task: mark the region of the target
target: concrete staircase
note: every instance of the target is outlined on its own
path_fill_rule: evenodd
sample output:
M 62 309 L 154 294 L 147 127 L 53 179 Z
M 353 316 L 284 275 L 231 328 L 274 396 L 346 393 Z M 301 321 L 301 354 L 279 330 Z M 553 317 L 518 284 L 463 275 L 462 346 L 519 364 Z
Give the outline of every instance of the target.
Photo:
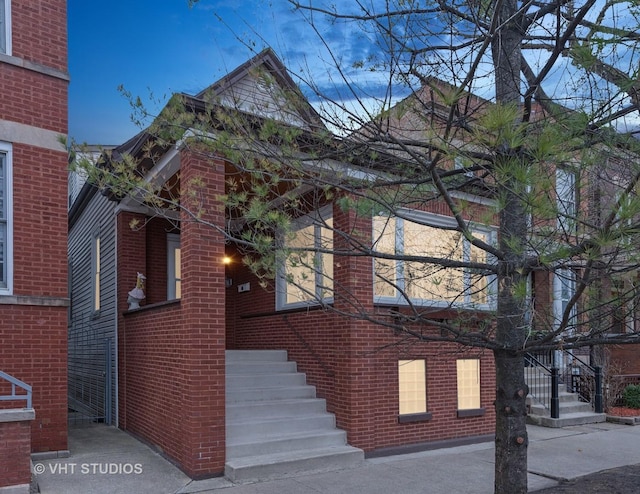
M 246 482 L 283 477 L 302 472 L 327 471 L 348 468 L 361 464 L 364 460 L 364 451 L 347 445 L 345 432 L 336 428 L 334 415 L 327 412 L 325 401 L 315 397 L 315 387 L 306 384 L 306 375 L 297 372 L 296 363 L 287 361 L 287 351 L 232 350 L 226 352 L 226 453 L 225 476 L 235 482 Z
M 570 393 L 565 390 L 565 385 L 560 384 L 559 396 L 559 418 L 551 418 L 550 413 L 550 401 L 549 397 L 543 400 L 536 398 L 544 395 L 542 388 L 546 385 L 546 380 L 550 381 L 550 377 L 546 376 L 538 375 L 532 383 L 528 383 L 530 393 L 527 398 L 527 406 L 529 411 L 527 419 L 529 423 L 542 426 L 556 428 L 578 425 L 606 422 L 606 414 L 602 413 L 595 413 L 590 403 L 581 402 L 577 393 Z

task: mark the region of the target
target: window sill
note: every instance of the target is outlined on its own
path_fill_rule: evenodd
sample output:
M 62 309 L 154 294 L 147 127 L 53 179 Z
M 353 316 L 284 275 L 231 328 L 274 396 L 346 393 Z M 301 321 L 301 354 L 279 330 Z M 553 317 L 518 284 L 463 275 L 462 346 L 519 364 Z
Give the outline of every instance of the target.
M 432 413 L 428 412 L 424 412 L 426 413 L 421 413 L 401 415 L 398 416 L 398 423 L 409 423 L 423 421 L 428 421 L 432 419 Z
M 478 409 L 458 410 L 457 413 L 457 417 L 460 418 L 477 417 L 486 415 L 485 414 L 485 408 L 480 408 Z

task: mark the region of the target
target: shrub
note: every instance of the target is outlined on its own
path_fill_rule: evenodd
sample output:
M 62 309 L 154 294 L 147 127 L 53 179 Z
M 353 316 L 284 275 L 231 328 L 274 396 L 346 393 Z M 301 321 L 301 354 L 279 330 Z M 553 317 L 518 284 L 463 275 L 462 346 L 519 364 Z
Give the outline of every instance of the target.
M 632 408 L 640 408 L 640 385 L 628 385 L 623 392 L 623 402 L 624 406 Z

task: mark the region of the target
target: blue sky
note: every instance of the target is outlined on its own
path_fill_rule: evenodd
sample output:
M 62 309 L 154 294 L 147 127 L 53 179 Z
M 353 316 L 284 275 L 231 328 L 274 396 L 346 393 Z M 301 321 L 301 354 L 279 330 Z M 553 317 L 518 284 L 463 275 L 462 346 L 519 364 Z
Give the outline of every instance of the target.
M 132 94 L 148 101 L 152 109 L 158 106 L 154 101 L 164 102 L 172 92 L 196 93 L 252 56 L 250 52 L 234 35 L 232 31 L 242 35 L 247 29 L 241 18 L 258 29 L 262 18 L 254 16 L 261 1 L 221 1 L 203 0 L 193 8 L 189 8 L 186 0 L 91 0 L 68 0 L 69 68 L 71 78 L 69 93 L 69 135 L 77 141 L 93 144 L 120 144 L 140 130 L 131 122 L 129 102 L 117 89 L 121 85 Z M 222 16 L 230 26 L 226 26 L 215 17 L 214 12 Z
M 311 77 L 325 95 L 344 100 L 346 87 L 335 72 L 320 68 L 331 64 L 327 53 L 301 12 L 293 12 L 287 0 L 201 0 L 191 9 L 186 0 L 68 0 L 69 66 L 71 81 L 69 91 L 69 136 L 77 142 L 92 144 L 121 144 L 141 130 L 131 121 L 129 101 L 117 90 L 121 85 L 135 97 L 140 97 L 151 111 L 157 111 L 173 92 L 184 92 L 194 94 L 211 84 L 267 46 L 271 46 L 293 75 L 312 72 Z M 363 61 L 376 54 L 375 35 L 368 39 L 357 25 L 337 22 L 330 23 L 315 15 L 322 36 L 349 74 L 360 80 L 364 94 L 383 96 L 387 81 L 379 74 L 350 69 L 355 61 Z M 366 0 L 365 4 L 384 8 L 385 0 Z M 338 2 L 341 10 L 355 8 L 356 2 Z M 325 0 L 313 0 L 316 6 Z M 565 91 L 564 84 L 559 84 L 560 90 Z
M 297 73 L 310 60 L 318 60 L 319 41 L 299 13 L 292 12 L 286 0 L 202 0 L 189 9 L 187 0 L 69 0 L 68 9 L 70 90 L 69 95 L 69 136 L 77 142 L 92 144 L 121 144 L 140 130 L 130 119 L 131 111 L 128 100 L 117 90 L 120 84 L 135 97 L 141 97 L 151 110 L 158 109 L 173 92 L 197 93 L 253 56 L 250 46 L 257 52 L 269 44 L 291 71 Z M 362 58 L 370 45 L 358 39 L 359 33 L 345 26 L 333 25 L 326 30 L 327 39 L 341 47 L 341 55 L 348 59 Z M 322 82 L 323 74 L 316 74 L 314 80 Z

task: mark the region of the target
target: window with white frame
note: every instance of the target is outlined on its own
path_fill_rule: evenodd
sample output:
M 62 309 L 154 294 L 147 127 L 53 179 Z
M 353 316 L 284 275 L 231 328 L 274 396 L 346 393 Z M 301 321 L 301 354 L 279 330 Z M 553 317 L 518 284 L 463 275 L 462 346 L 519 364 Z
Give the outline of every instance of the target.
M 94 312 L 98 312 L 101 307 L 101 297 L 100 276 L 101 264 L 100 237 L 100 233 L 98 229 L 95 229 L 92 234 L 91 262 L 92 278 L 91 280 L 92 284 L 92 307 Z
M 562 319 L 571 299 L 574 295 L 576 290 L 576 273 L 572 269 L 564 268 L 559 268 L 555 271 L 553 284 L 554 298 L 554 319 L 556 328 L 560 326 Z M 576 310 L 575 305 L 570 309 L 568 323 L 571 327 L 575 324 Z
M 12 294 L 12 273 L 13 265 L 12 261 L 13 257 L 12 246 L 12 149 L 10 144 L 0 142 L 0 294 Z
M 457 406 L 458 410 L 471 410 L 480 408 L 480 360 L 476 359 L 459 359 L 456 361 L 457 371 Z
M 11 55 L 11 0 L 0 0 L 0 53 Z
M 576 225 L 577 205 L 577 200 L 576 175 L 575 171 L 565 168 L 556 168 L 556 189 L 558 216 L 558 220 L 557 227 L 564 233 L 571 233 L 575 232 Z
M 167 234 L 167 300 L 181 299 L 181 257 L 180 236 L 177 234 Z
M 333 296 L 333 256 L 331 252 L 333 248 L 333 221 L 331 215 L 332 208 L 328 206 L 320 211 L 300 218 L 294 222 L 293 229 L 285 238 L 285 248 L 287 252 L 287 256 L 280 268 L 280 272 L 278 277 L 277 302 L 278 308 L 291 308 L 321 301 L 329 301 Z
M 398 367 L 399 401 L 399 414 L 404 415 L 427 413 L 426 381 L 426 371 L 425 360 L 418 359 L 416 360 L 398 360 Z
M 414 303 L 426 303 L 443 306 L 452 305 L 470 305 L 482 309 L 491 309 L 494 303 L 492 292 L 495 277 L 481 271 L 465 268 L 444 267 L 436 263 L 378 258 L 374 260 L 374 294 L 378 303 L 403 303 L 403 298 L 408 298 Z M 402 212 L 402 217 L 377 216 L 373 217 L 373 249 L 382 254 L 428 257 L 469 263 L 490 264 L 491 260 L 487 252 L 475 246 L 460 233 L 452 229 L 455 225 L 455 219 L 417 211 Z M 488 244 L 492 244 L 494 240 L 494 231 L 479 226 L 473 229 L 472 236 Z

